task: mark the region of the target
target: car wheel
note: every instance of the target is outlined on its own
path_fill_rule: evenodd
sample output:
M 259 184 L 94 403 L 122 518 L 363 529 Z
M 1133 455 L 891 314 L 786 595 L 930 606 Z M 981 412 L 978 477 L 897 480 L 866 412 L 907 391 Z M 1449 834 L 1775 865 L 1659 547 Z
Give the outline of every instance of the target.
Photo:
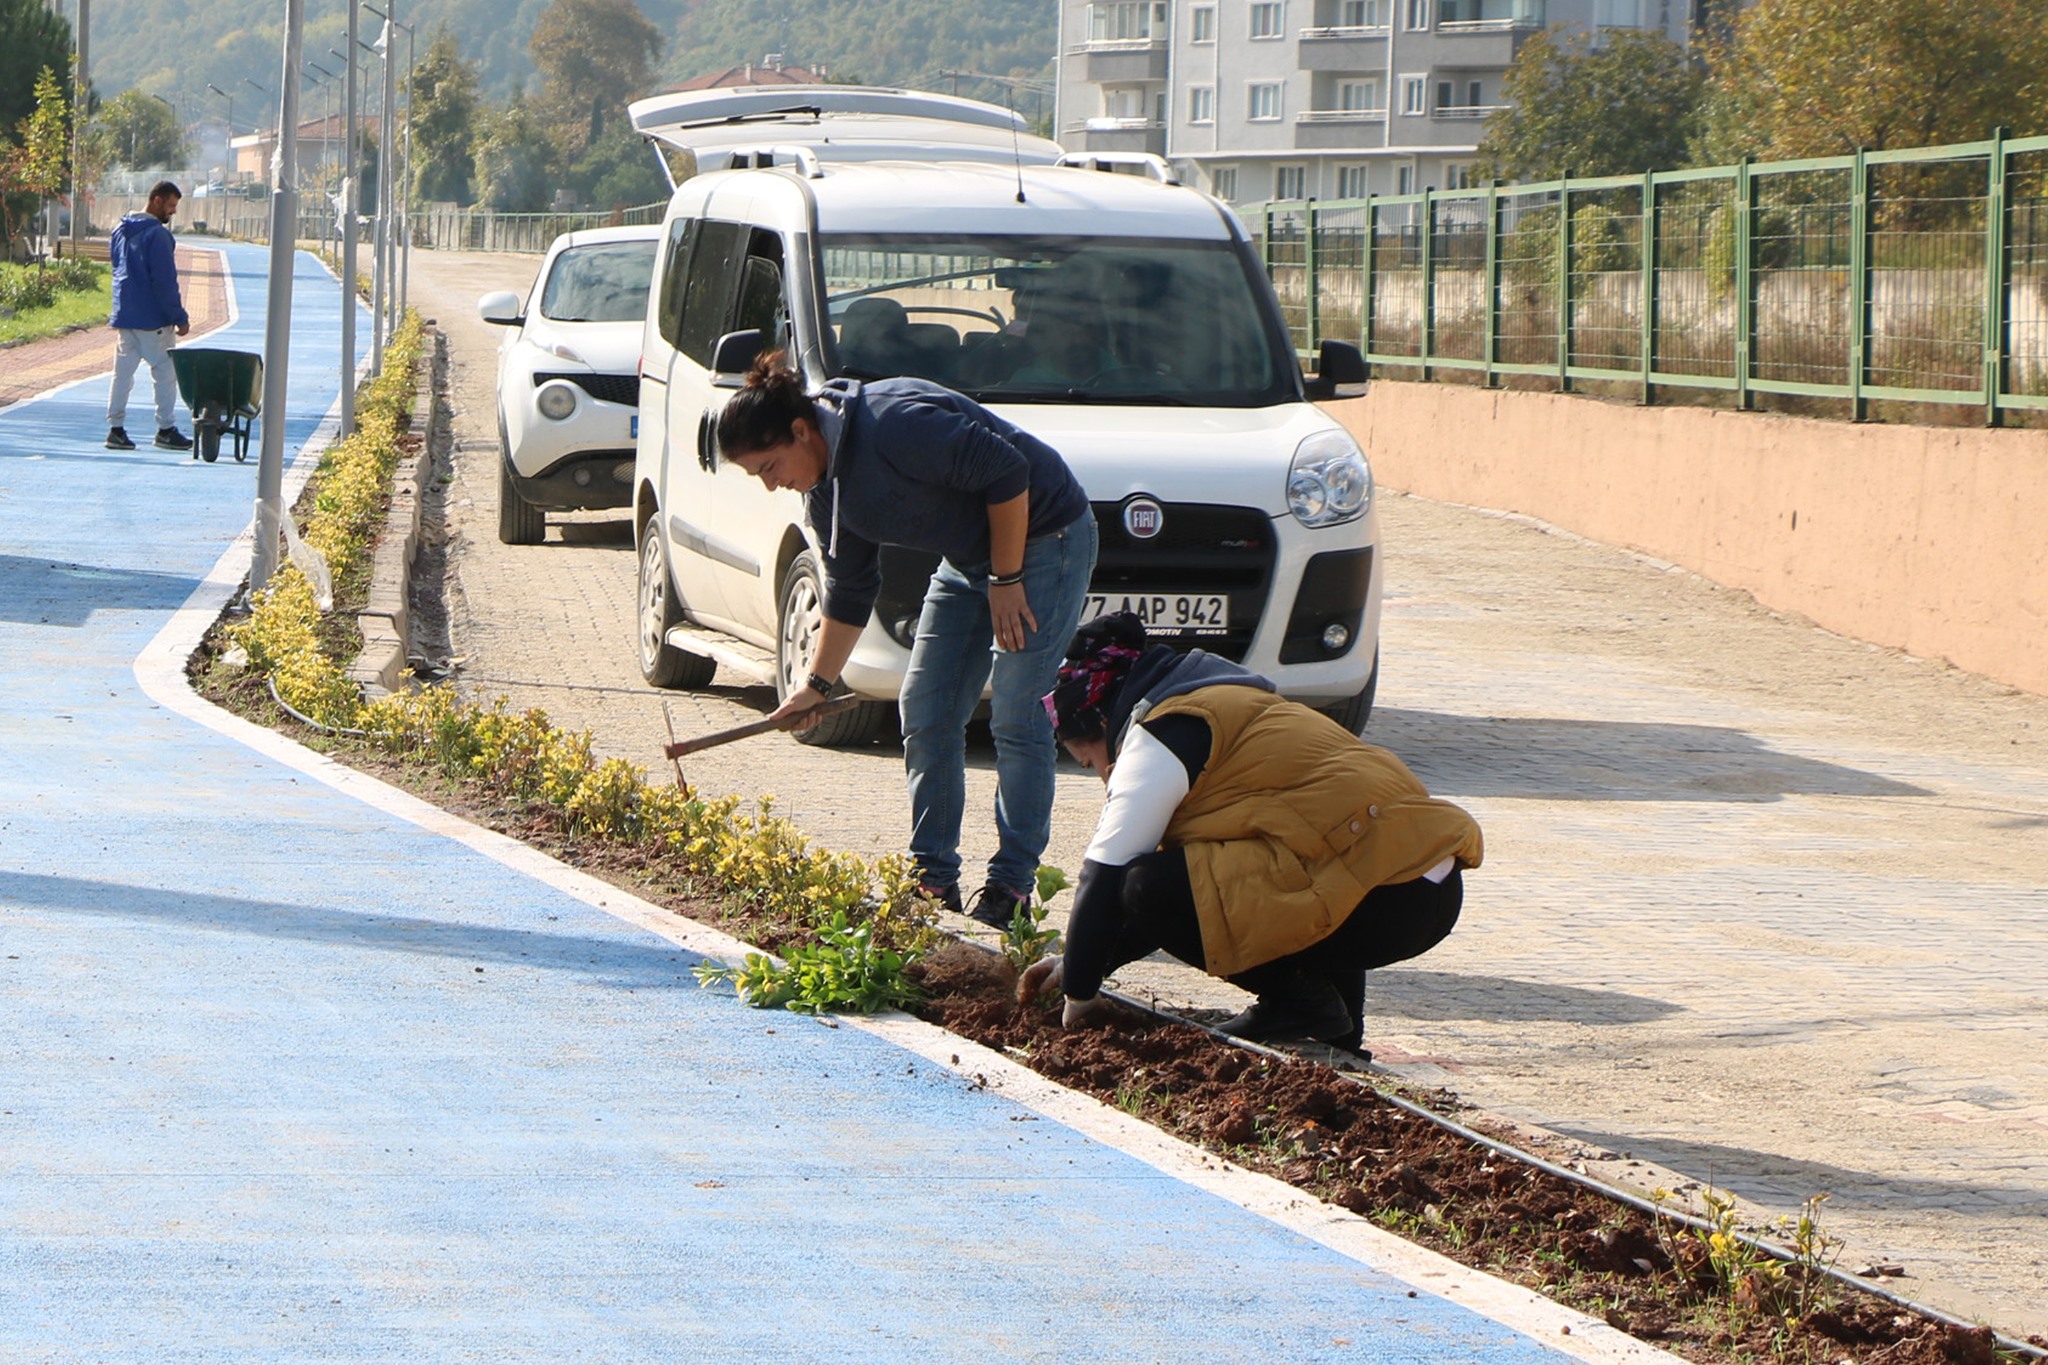
M 1370 718 L 1376 694 L 1379 660 L 1376 652 L 1372 671 L 1365 685 L 1359 693 L 1341 702 L 1318 708 L 1354 735 L 1362 733 Z
M 499 537 L 502 543 L 509 545 L 535 545 L 543 542 L 546 528 L 545 515 L 541 509 L 525 501 L 518 492 L 513 482 L 508 457 L 501 451 L 499 466 Z
M 791 564 L 780 599 L 776 680 L 778 700 L 785 700 L 802 686 L 825 618 L 822 609 L 822 576 L 814 553 L 805 550 Z M 871 743 L 889 733 L 896 721 L 896 708 L 884 702 L 864 701 L 830 714 L 809 730 L 794 733 L 799 742 L 831 748 Z
M 655 687 L 694 689 L 709 685 L 716 671 L 716 661 L 710 657 L 681 650 L 667 643 L 667 632 L 682 621 L 660 538 L 658 516 L 650 517 L 643 530 L 638 571 L 638 654 L 643 677 Z

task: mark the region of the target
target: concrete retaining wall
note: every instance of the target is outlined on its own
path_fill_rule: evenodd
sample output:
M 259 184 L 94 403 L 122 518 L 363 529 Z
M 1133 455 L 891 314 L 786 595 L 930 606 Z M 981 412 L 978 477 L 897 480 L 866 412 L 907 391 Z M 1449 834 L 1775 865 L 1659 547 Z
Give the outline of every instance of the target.
M 1363 396 L 1326 405 L 1366 446 L 1381 484 L 1432 498 L 1524 513 L 1594 539 L 1668 560 L 1837 632 L 1952 663 L 2032 692 L 2048 694 L 2048 445 L 2048 432 L 1860 425 L 1718 410 L 1634 407 L 1575 397 L 1382 380 Z

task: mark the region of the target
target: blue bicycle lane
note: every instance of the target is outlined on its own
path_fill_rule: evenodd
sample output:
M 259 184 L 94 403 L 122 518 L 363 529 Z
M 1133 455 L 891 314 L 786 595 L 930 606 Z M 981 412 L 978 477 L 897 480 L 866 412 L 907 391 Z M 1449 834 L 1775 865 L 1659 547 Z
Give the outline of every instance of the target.
M 103 376 L 0 411 L 0 1359 L 66 1361 L 393 1361 L 946 1360 L 1519 1361 L 1665 1359 L 1602 1326 L 1398 1244 L 1360 1221 L 1216 1162 L 916 1021 L 827 1024 L 754 1010 L 693 982 L 690 966 L 731 943 L 204 706 L 181 687 L 180 662 L 245 570 L 256 463 L 205 465 L 168 451 L 105 452 Z M 339 289 L 303 255 L 296 270 L 287 459 L 319 437 L 338 393 Z M 201 344 L 260 349 L 266 253 L 225 248 L 236 321 Z

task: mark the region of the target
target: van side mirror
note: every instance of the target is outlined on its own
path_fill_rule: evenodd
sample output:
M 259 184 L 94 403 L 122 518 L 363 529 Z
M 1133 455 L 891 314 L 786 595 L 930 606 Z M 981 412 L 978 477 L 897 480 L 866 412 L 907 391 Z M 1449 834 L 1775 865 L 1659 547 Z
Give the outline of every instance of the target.
M 738 388 L 742 386 L 745 373 L 752 365 L 765 344 L 764 334 L 759 328 L 723 334 L 715 345 L 712 358 L 713 384 L 720 388 Z
M 482 320 L 495 325 L 508 326 L 521 326 L 525 320 L 520 312 L 519 296 L 509 291 L 496 291 L 480 296 L 477 305 L 478 313 Z
M 1370 368 L 1358 346 L 1349 342 L 1327 339 L 1321 343 L 1318 356 L 1317 373 L 1304 384 L 1309 399 L 1320 401 L 1338 398 L 1340 386 L 1359 386 L 1370 382 Z

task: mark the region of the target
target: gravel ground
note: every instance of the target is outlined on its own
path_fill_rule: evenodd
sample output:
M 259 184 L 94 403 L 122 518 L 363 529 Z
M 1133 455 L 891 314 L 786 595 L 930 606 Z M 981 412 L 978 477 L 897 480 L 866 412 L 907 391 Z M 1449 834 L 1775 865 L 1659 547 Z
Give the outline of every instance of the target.
M 1458 932 L 1425 958 L 1373 975 L 1366 1028 L 1380 1065 L 1507 1120 L 1555 1133 L 1593 1170 L 1620 1180 L 1710 1180 L 1777 1214 L 1822 1191 L 1848 1267 L 1900 1266 L 1899 1292 L 2020 1334 L 2048 1331 L 2048 1057 L 2048 699 L 1812 628 L 1689 574 L 1525 521 L 1382 491 L 1389 574 L 1379 709 L 1367 733 L 1480 818 L 1489 842 Z M 494 331 L 475 320 L 478 293 L 527 285 L 538 258 L 415 252 L 414 297 L 450 336 L 456 453 L 448 506 L 451 632 L 465 691 L 542 707 L 561 725 L 591 730 L 597 749 L 660 768 L 664 697 L 642 685 L 633 656 L 631 527 L 623 513 L 555 518 L 544 546 L 513 549 L 495 540 Z M 767 796 L 826 845 L 871 855 L 900 850 L 907 824 L 899 751 L 823 752 L 775 736 L 694 756 L 687 776 L 703 790 Z M 768 690 L 723 671 L 710 690 L 667 697 L 677 732 L 694 734 L 754 718 L 771 703 Z M 1076 869 L 1100 799 L 1093 777 L 1063 768 L 1050 861 Z M 1233 1008 L 1239 994 L 1175 964 L 1142 963 L 1125 987 L 1193 1007 Z M 987 748 L 972 755 L 970 818 L 993 798 Z M 969 864 L 989 853 L 987 831 L 970 823 Z

